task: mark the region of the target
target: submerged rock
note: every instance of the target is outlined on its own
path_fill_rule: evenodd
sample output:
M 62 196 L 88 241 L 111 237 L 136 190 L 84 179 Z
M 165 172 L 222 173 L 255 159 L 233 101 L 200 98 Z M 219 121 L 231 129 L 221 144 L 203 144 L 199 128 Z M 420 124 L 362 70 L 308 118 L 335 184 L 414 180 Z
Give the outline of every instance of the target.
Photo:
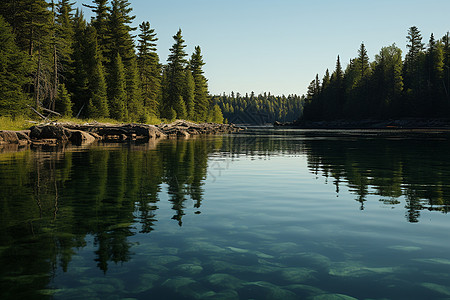
M 174 278 L 168 279 L 162 283 L 162 286 L 165 287 L 169 288 L 173 290 L 177 291 L 181 288 L 183 288 L 191 284 L 195 283 L 195 280 L 191 279 L 193 278 L 185 277 L 178 277 Z
M 418 251 L 422 249 L 422 248 L 414 246 L 404 246 L 398 245 L 396 246 L 391 246 L 387 248 L 391 249 L 401 251 L 407 252 Z
M 268 299 L 266 300 L 276 299 L 291 300 L 298 299 L 297 295 L 291 291 L 288 290 L 268 282 L 260 281 L 252 282 L 244 283 L 244 292 L 250 295 L 256 295 L 255 299 Z
M 423 283 L 420 285 L 428 289 L 444 295 L 449 296 L 450 296 L 450 288 L 449 286 L 445 286 L 433 283 Z
M 250 250 L 234 247 L 228 247 L 226 248 L 234 252 L 239 253 L 248 253 L 249 251 Z
M 206 280 L 211 284 L 218 287 L 228 289 L 226 288 L 233 289 L 238 289 L 242 284 L 242 280 L 239 279 L 231 275 L 222 273 L 217 273 L 207 277 Z
M 334 276 L 347 277 L 361 277 L 370 275 L 375 274 L 383 274 L 394 273 L 397 269 L 393 267 L 379 267 L 375 268 L 363 266 L 358 262 L 353 262 L 343 262 L 333 263 L 329 270 L 329 274 Z
M 203 267 L 201 265 L 193 264 L 182 264 L 175 267 L 175 270 L 179 273 L 187 275 L 196 275 L 202 272 L 203 271 Z
M 140 274 L 138 281 L 131 285 L 127 285 L 125 291 L 131 293 L 140 293 L 145 292 L 151 290 L 160 279 L 160 276 L 159 276 L 155 274 L 142 274 L 141 276 Z
M 161 256 L 152 256 L 148 258 L 150 259 L 152 265 L 164 265 L 172 263 L 180 260 L 181 258 L 171 255 L 165 255 Z
M 198 299 L 222 300 L 236 300 L 240 299 L 239 296 L 239 295 L 236 291 L 232 290 L 225 290 L 218 293 L 213 292 L 208 295 L 205 294 L 204 297 Z
M 441 258 L 428 258 L 426 259 L 413 259 L 416 261 L 425 263 L 434 264 L 439 264 L 450 265 L 450 260 Z
M 283 279 L 289 282 L 294 283 L 302 283 L 306 281 L 314 278 L 313 274 L 317 272 L 314 270 L 303 268 L 289 268 L 287 269 L 282 270 L 281 275 Z
M 321 294 L 323 295 L 318 295 L 311 298 L 313 300 L 358 300 L 358 299 L 347 295 L 339 294 Z

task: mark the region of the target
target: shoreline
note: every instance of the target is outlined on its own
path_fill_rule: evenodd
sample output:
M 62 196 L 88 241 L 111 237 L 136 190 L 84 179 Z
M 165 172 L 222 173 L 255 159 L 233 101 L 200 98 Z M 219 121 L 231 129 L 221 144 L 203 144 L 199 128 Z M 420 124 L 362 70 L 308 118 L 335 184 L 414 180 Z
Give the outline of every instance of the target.
M 187 138 L 200 135 L 217 134 L 225 134 L 239 131 L 243 129 L 231 124 L 203 123 L 198 124 L 193 122 L 182 120 L 177 120 L 171 123 L 155 125 L 129 123 L 125 124 L 89 123 L 85 124 L 63 123 L 54 122 L 33 126 L 27 130 L 16 131 L 0 130 L 0 150 L 5 146 L 15 146 L 19 149 L 24 147 L 55 146 L 70 144 L 77 146 L 92 144 L 97 141 L 112 142 L 141 141 L 145 142 L 154 139 L 181 138 Z
M 409 129 L 415 130 L 426 129 L 431 129 L 450 130 L 450 119 L 443 118 L 439 119 L 409 118 L 403 119 L 377 120 L 374 119 L 354 120 L 345 120 L 345 119 L 329 121 L 302 121 L 284 122 L 286 123 L 278 122 L 273 123 L 275 128 L 311 129 L 319 129 L 347 130 L 356 129 L 354 130 L 362 129 L 394 130 Z

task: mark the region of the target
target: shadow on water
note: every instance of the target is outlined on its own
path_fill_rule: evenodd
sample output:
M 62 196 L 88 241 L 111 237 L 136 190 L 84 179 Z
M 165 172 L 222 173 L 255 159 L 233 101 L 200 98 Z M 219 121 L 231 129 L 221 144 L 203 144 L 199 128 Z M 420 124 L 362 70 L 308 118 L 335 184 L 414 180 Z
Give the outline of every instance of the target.
M 161 195 L 167 186 L 167 194 L 173 213 L 172 219 L 181 227 L 189 199 L 195 214 L 200 214 L 204 195 L 204 186 L 206 178 L 217 175 L 211 171 L 211 158 L 236 159 L 240 157 L 305 156 L 311 173 L 324 177 L 335 185 L 338 196 L 342 185 L 347 186 L 358 202 L 359 208 L 364 210 L 368 195 L 379 195 L 382 205 L 395 206 L 402 205 L 398 198 L 406 198 L 405 215 L 408 222 L 419 222 L 421 211 L 426 210 L 447 213 L 450 202 L 450 142 L 446 135 L 427 139 L 411 137 L 406 138 L 369 136 L 323 134 L 315 135 L 305 132 L 282 130 L 254 130 L 242 134 L 183 140 L 169 140 L 154 144 L 128 145 L 105 145 L 82 149 L 77 148 L 64 151 L 25 151 L 0 154 L 0 256 L 0 288 L 5 298 L 49 299 L 53 296 L 45 293 L 59 267 L 65 272 L 77 249 L 86 247 L 89 237 L 93 237 L 96 266 L 106 274 L 110 263 L 126 262 L 132 257 L 130 237 L 139 234 L 150 234 L 158 221 L 157 213 Z

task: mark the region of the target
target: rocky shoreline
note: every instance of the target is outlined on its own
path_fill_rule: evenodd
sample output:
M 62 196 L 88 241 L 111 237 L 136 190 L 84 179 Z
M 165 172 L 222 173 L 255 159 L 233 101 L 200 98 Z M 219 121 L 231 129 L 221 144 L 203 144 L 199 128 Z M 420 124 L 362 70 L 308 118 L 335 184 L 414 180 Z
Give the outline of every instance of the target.
M 35 146 L 54 146 L 67 144 L 80 145 L 90 144 L 96 141 L 114 142 L 137 141 L 148 141 L 152 139 L 177 138 L 188 138 L 194 136 L 212 134 L 223 134 L 236 132 L 242 129 L 232 124 L 203 123 L 199 124 L 183 120 L 177 120 L 169 124 L 152 125 L 142 124 L 121 124 L 117 125 L 113 124 L 95 123 L 82 124 L 64 123 L 53 122 L 34 126 L 28 130 L 16 131 L 0 131 L 0 149 L 6 145 L 14 145 L 18 147 Z
M 364 120 L 344 120 L 322 121 L 298 121 L 282 123 L 280 122 L 275 122 L 273 126 L 277 127 L 306 129 L 450 129 L 450 119 L 431 119 L 409 118 L 407 119 L 379 120 L 368 119 Z

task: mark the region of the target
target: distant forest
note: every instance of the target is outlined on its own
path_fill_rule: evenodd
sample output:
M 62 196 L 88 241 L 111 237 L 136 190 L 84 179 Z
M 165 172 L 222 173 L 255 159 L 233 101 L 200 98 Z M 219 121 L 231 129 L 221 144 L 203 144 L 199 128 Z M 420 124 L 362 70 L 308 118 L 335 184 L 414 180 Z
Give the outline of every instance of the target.
M 377 119 L 400 118 L 450 118 L 450 56 L 449 33 L 437 41 L 432 33 L 426 47 L 422 41 L 422 37 L 418 28 L 414 26 L 408 29 L 407 40 L 408 51 L 403 59 L 402 50 L 395 45 L 383 47 L 375 57 L 374 61 L 370 62 L 364 43 L 359 46 L 358 57 L 351 59 L 344 72 L 338 55 L 335 69 L 331 75 L 328 69 L 322 79 L 317 75 L 308 87 L 302 120 L 366 119 L 371 118 Z
M 173 36 L 174 40 L 166 65 L 161 64 L 156 51 L 157 39 L 155 31 L 147 21 L 140 24 L 138 37 L 132 35 L 135 30 L 131 25 L 134 18 L 129 0 L 93 0 L 91 5 L 84 5 L 95 14 L 90 21 L 86 21 L 81 10 L 74 8 L 74 3 L 68 0 L 53 1 L 49 3 L 44 0 L 2 0 L 0 8 L 0 116 L 14 117 L 30 114 L 29 105 L 40 111 L 50 109 L 69 117 L 73 116 L 85 118 L 110 118 L 122 121 L 148 122 L 152 120 L 179 118 L 202 122 L 207 121 L 222 122 L 222 116 L 219 106 L 213 107 L 208 91 L 207 81 L 202 70 L 204 63 L 199 45 L 188 60 L 181 29 Z
M 246 94 L 244 97 L 238 93 L 231 92 L 231 95 L 213 96 L 212 101 L 213 103 L 218 105 L 223 113 L 223 116 L 228 122 L 240 124 L 244 123 L 262 125 L 279 121 L 286 122 L 295 120 L 300 116 L 303 106 L 304 98 L 296 95 L 280 96 L 274 96 L 269 93 L 255 95 L 253 91 L 250 95 Z

